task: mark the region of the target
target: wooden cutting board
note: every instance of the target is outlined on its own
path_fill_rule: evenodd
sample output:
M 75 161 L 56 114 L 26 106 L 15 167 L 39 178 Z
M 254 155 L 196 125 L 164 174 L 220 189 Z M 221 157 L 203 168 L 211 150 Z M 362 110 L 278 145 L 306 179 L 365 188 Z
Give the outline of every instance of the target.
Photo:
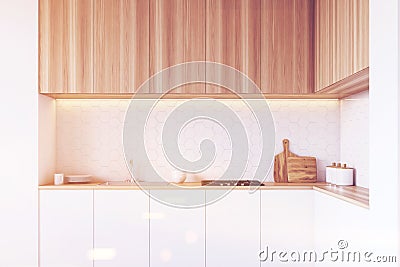
M 316 158 L 314 157 L 287 157 L 287 162 L 288 182 L 294 183 L 317 182 L 317 177 Z
M 274 181 L 278 183 L 284 183 L 288 182 L 287 162 L 287 158 L 290 157 L 296 157 L 297 155 L 289 151 L 289 140 L 285 139 L 281 142 L 283 142 L 283 152 L 280 153 L 275 156 L 274 163 Z

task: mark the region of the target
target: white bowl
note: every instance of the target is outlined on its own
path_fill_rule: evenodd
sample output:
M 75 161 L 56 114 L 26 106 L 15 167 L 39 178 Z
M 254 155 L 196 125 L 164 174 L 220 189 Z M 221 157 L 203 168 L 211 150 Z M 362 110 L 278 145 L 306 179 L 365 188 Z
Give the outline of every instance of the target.
M 183 172 L 178 170 L 174 170 L 176 171 L 173 171 L 171 176 L 170 178 L 170 182 L 175 183 L 183 183 L 186 179 L 186 173 Z

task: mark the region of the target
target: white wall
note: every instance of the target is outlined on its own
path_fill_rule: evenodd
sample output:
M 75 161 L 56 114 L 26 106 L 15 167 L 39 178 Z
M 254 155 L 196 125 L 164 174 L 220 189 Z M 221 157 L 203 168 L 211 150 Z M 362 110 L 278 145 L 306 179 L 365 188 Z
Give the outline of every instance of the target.
M 37 76 L 38 35 L 37 24 L 37 1 L 27 0 L 20 0 L 6 1 L 2 0 L 0 4 L 0 34 L 1 38 L 0 47 L 0 89 L 1 93 L 0 116 L 1 133 L 0 148 L 0 266 L 37 266 L 37 244 L 38 232 L 37 216 L 38 208 L 37 203 L 38 151 L 37 143 L 38 137 L 38 109 Z
M 398 45 L 398 52 L 400 49 L 400 4 L 398 4 L 398 8 L 397 17 L 398 22 L 397 23 L 398 27 L 397 31 L 398 35 L 398 42 L 397 47 Z M 398 155 L 400 155 L 400 115 L 398 115 L 397 126 L 398 135 L 397 139 L 399 143 L 398 146 Z M 399 89 L 400 85 L 400 58 L 400 54 L 399 52 L 397 56 L 398 58 L 398 63 L 397 74 L 398 82 L 397 86 Z M 398 204 L 398 209 L 400 206 L 400 182 L 398 182 L 398 188 L 397 194 Z M 398 247 L 398 254 L 400 257 L 400 228 L 399 226 L 398 233 L 398 241 L 397 245 Z M 398 100 L 397 105 L 398 109 L 397 114 L 400 114 L 400 92 L 398 95 Z M 397 170 L 399 177 L 400 175 L 400 164 L 398 164 L 398 170 Z M 398 214 L 398 222 L 400 222 L 400 211 Z M 399 178 L 398 176 L 398 181 L 400 180 L 400 176 Z
M 399 167 L 400 158 L 399 149 L 399 75 L 399 25 L 398 20 L 399 4 L 398 0 L 370 0 L 370 100 L 370 209 L 373 227 L 371 231 L 371 238 L 375 239 L 377 246 L 384 252 L 391 253 L 398 252 L 399 240 Z
M 38 179 L 40 185 L 51 184 L 53 181 L 53 176 L 55 172 L 56 164 L 56 101 L 52 98 L 43 95 L 39 95 L 38 108 L 38 120 L 39 126 L 38 130 L 39 138 L 38 142 L 39 146 L 38 169 Z
M 400 39 L 400 5 L 398 5 L 398 11 L 397 15 L 398 21 L 397 26 L 398 24 L 398 38 Z M 398 184 L 398 191 L 397 195 L 398 201 L 398 207 L 400 207 L 400 181 Z M 400 116 L 398 116 L 398 142 L 400 143 Z M 398 231 L 398 254 L 400 257 L 400 228 Z M 397 114 L 399 114 L 400 112 L 400 92 L 398 95 L 398 110 Z M 398 67 L 398 80 L 400 80 L 400 67 Z M 398 63 L 400 66 L 400 53 L 398 53 Z M 400 176 L 400 164 L 398 164 L 398 173 Z M 400 144 L 398 146 L 398 155 L 400 155 Z M 398 42 L 398 52 L 400 49 L 400 40 Z M 400 212 L 398 215 L 398 220 L 400 223 Z M 399 81 L 398 87 L 400 87 L 400 83 Z
M 355 170 L 355 185 L 369 188 L 369 92 L 367 91 L 340 100 L 340 159 L 342 163 L 346 163 L 348 167 L 353 167 Z

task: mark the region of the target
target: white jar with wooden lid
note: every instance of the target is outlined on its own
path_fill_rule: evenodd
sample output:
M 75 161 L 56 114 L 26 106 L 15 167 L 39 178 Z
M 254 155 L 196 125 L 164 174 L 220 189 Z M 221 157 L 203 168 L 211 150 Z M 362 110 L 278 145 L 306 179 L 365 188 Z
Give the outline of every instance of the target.
M 347 167 L 347 165 L 345 164 L 339 168 L 338 167 L 336 171 L 336 175 L 335 184 L 338 185 L 353 185 L 354 183 L 354 169 L 352 168 Z
M 333 165 L 327 166 L 326 167 L 326 182 L 332 184 L 334 184 L 335 175 L 336 173 L 336 169 L 337 167 L 335 162 L 333 163 L 331 164 Z

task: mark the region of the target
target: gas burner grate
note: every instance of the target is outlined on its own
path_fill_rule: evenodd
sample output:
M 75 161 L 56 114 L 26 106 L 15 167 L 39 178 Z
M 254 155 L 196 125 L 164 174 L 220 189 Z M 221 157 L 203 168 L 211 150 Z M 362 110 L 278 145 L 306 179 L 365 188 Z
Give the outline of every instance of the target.
M 202 180 L 201 183 L 202 186 L 263 186 L 263 185 L 260 181 L 256 180 Z

